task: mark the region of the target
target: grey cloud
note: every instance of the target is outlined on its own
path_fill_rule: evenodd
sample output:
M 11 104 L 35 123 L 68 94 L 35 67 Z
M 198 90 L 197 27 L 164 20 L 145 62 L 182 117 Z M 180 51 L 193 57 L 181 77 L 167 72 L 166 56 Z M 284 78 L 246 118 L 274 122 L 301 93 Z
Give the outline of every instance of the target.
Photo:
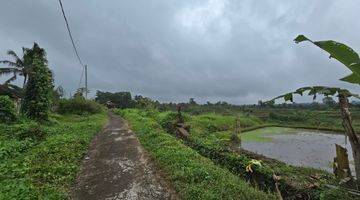
M 334 60 L 329 60 L 324 52 L 308 44 L 295 45 L 292 41 L 297 34 L 305 34 L 314 39 L 334 39 L 348 44 L 359 51 L 360 39 L 357 35 L 360 30 L 360 21 L 356 19 L 360 6 L 356 0 L 337 1 L 322 0 L 314 2 L 309 0 L 301 1 L 199 0 L 194 1 L 156 0 L 91 1 L 79 0 L 75 1 L 63 0 L 73 33 L 82 58 L 89 66 L 90 90 L 131 91 L 135 94 L 143 94 L 162 101 L 185 101 L 192 96 L 202 102 L 209 100 L 213 101 L 224 100 L 234 103 L 255 103 L 260 99 L 267 99 L 302 86 L 315 84 L 346 87 L 356 92 L 360 91 L 357 87 L 337 80 L 348 74 L 348 70 Z M 64 86 L 67 91 L 74 91 L 78 85 L 81 69 L 74 56 L 57 1 L 39 0 L 35 1 L 19 0 L 0 0 L 0 57 L 4 59 L 7 48 L 20 51 L 22 46 L 30 46 L 32 42 L 36 41 L 47 50 L 51 67 L 56 76 L 56 84 Z

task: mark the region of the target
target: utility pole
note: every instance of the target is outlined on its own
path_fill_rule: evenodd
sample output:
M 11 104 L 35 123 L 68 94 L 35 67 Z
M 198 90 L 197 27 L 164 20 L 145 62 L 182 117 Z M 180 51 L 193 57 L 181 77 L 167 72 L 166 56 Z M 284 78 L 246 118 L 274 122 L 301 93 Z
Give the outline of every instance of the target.
M 84 65 L 85 71 L 85 97 L 87 100 L 88 95 L 87 97 L 88 91 L 88 80 L 87 69 L 87 65 Z

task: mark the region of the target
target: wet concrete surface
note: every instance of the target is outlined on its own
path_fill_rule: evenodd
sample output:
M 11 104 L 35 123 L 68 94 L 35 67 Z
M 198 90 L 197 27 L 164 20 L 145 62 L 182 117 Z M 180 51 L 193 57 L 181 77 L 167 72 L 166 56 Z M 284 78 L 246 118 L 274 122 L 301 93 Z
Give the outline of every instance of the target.
M 293 130 L 293 131 L 285 133 L 272 134 L 264 137 L 269 137 L 271 140 L 261 142 L 243 141 L 241 145 L 242 148 L 263 155 L 267 157 L 276 159 L 295 166 L 311 167 L 325 170 L 331 172 L 333 171 L 332 165 L 335 154 L 336 156 L 335 143 L 336 143 L 347 148 L 350 162 L 350 168 L 354 169 L 352 152 L 349 142 L 345 143 L 345 136 L 342 134 L 334 134 L 326 132 L 322 133 L 322 132 L 307 130 Z
M 152 199 L 156 200 L 171 199 L 178 199 L 175 193 L 167 181 L 163 178 L 162 174 L 158 172 L 141 145 L 135 135 L 130 129 L 128 125 L 124 120 L 109 112 L 109 123 L 102 132 L 97 135 L 93 140 L 87 154 L 84 159 L 80 173 L 78 175 L 72 194 L 72 199 L 85 200 L 143 200 Z

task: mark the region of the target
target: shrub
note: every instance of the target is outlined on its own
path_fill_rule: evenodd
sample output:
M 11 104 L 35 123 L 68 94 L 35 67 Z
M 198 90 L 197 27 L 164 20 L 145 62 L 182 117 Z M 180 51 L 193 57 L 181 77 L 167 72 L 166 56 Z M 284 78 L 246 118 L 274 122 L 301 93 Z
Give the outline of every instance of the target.
M 16 110 L 14 102 L 7 96 L 0 96 L 0 122 L 4 122 L 6 123 L 11 122 L 16 120 Z
M 20 140 L 31 139 L 38 141 L 41 141 L 45 139 L 47 135 L 46 131 L 38 124 L 36 123 L 30 125 L 25 129 L 17 133 L 17 136 Z
M 41 127 L 43 126 L 40 126 L 45 124 L 40 124 L 35 121 L 31 120 L 21 120 L 21 118 L 15 123 L 10 125 L 6 124 L 7 125 L 0 126 L 1 134 L 4 138 L 18 140 L 16 141 L 21 141 L 29 139 L 31 139 L 35 141 L 41 141 L 45 139 L 47 135 L 48 135 L 46 130 Z
M 102 111 L 102 109 L 101 105 L 91 100 L 84 100 L 86 99 L 80 97 L 76 97 L 76 98 L 60 100 L 57 110 L 57 112 L 61 113 L 62 114 L 68 113 L 75 114 L 93 114 L 98 113 Z
M 292 121 L 301 122 L 305 122 L 310 116 L 309 117 L 308 113 L 302 112 L 291 112 L 284 114 L 280 113 L 270 112 L 269 115 L 269 119 L 279 121 L 289 122 Z
M 175 132 L 176 125 L 177 121 L 178 123 L 179 117 L 178 113 L 174 112 L 165 112 L 161 113 L 158 113 L 158 116 L 155 117 L 159 124 L 166 130 L 171 132 Z M 190 120 L 190 116 L 188 114 L 184 113 L 183 114 L 182 112 L 181 117 L 184 122 L 186 122 Z M 150 115 L 149 117 L 151 117 Z

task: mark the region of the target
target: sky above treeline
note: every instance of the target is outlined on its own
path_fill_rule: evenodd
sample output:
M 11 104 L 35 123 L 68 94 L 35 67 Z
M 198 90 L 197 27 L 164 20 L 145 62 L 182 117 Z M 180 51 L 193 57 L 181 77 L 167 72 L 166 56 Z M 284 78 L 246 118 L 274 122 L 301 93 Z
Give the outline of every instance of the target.
M 360 87 L 345 83 L 337 80 L 351 73 L 335 60 L 329 59 L 327 54 L 309 43 L 295 44 L 292 40 L 299 34 L 303 34 L 314 40 L 335 40 L 350 45 L 355 51 L 360 52 L 360 21 L 358 17 L 360 6 L 359 0 L 304 0 L 300 1 L 278 0 L 157 0 L 62 0 L 81 58 L 89 67 L 89 87 L 93 97 L 96 91 L 128 91 L 165 102 L 176 102 L 187 101 L 191 96 L 198 102 L 212 101 L 225 101 L 236 104 L 255 103 L 259 100 L 266 100 L 297 88 L 312 85 L 320 85 L 344 87 L 358 93 Z M 21 47 L 31 47 L 34 41 L 47 50 L 50 69 L 55 73 L 55 83 L 65 88 L 67 94 L 73 93 L 79 85 L 82 68 L 77 61 L 69 39 L 58 1 L 54 0 L 0 0 L 0 59 L 7 59 L 6 52 L 9 48 L 21 54 Z M 299 102 L 305 99 L 297 98 Z

